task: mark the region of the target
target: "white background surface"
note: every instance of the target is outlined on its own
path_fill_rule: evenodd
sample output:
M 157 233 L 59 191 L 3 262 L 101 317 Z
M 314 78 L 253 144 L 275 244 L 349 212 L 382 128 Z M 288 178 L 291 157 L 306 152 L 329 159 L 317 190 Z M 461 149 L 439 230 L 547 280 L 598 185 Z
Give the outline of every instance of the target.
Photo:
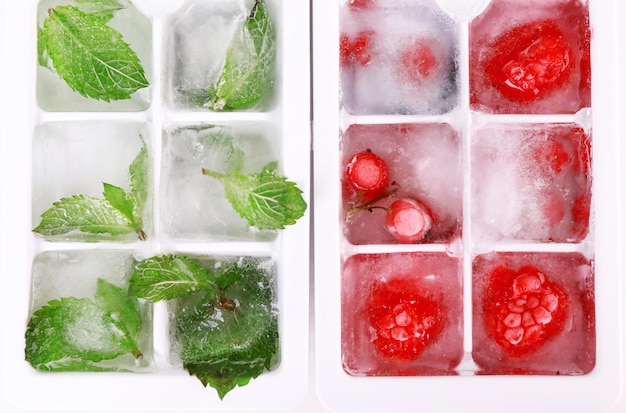
M 3 109 L 0 113 L 0 123 L 2 127 L 0 158 L 0 190 L 2 197 L 0 204 L 2 214 L 4 218 L 4 205 L 21 194 L 6 193 L 5 189 L 7 180 L 19 179 L 18 172 L 23 170 L 23 165 L 16 164 L 14 159 L 7 153 L 7 141 L 14 139 L 29 139 L 24 136 L 13 136 L 6 127 L 6 120 L 27 122 L 27 117 L 24 112 L 28 107 L 28 96 L 24 95 L 25 86 L 27 77 L 25 72 L 12 70 L 24 63 L 23 58 L 20 54 L 24 44 L 23 39 L 15 38 L 6 32 L 7 22 L 11 17 L 11 0 L 0 0 L 1 35 L 0 52 L 3 58 L 0 68 L 0 76 L 2 83 L 0 90 L 0 97 L 3 101 Z M 624 74 L 620 80 L 619 88 L 620 92 L 620 135 L 623 143 L 626 139 L 624 131 L 626 127 L 626 91 L 626 25 L 622 23 L 620 27 L 620 73 Z M 310 391 L 302 402 L 301 406 L 293 411 L 314 413 L 327 411 L 317 400 L 313 386 L 314 382 L 314 363 L 311 357 L 311 366 Z M 0 271 L 0 279 L 7 277 L 24 276 L 19 274 L 8 274 L 5 270 L 6 260 L 12 258 L 6 256 L 7 239 L 2 227 L 0 227 L 3 236 L 0 242 L 0 263 L 3 267 Z M 7 412 L 22 411 L 17 409 L 9 401 L 4 391 L 4 383 L 0 383 L 0 411 Z M 592 413 L 626 413 L 626 398 L 623 393 L 620 402 L 607 412 L 589 412 Z M 619 0 L 621 22 L 626 21 L 626 1 Z M 622 218 L 621 224 L 622 240 L 625 229 L 624 224 L 626 220 L 626 208 L 622 207 Z M 620 148 L 622 164 L 626 166 L 626 144 Z M 626 191 L 622 190 L 621 195 L 622 205 L 626 205 Z M 621 173 L 622 189 L 626 178 L 623 167 Z M 622 297 L 626 297 L 626 283 L 622 283 Z M 626 253 L 622 258 L 622 271 L 626 264 Z M 315 351 L 313 339 L 311 337 L 311 355 Z M 626 361 L 622 356 L 623 370 L 626 373 Z M 149 397 L 149 395 L 137 395 L 137 397 Z M 30 189 L 24 187 L 24 194 Z M 2 317 L 11 316 L 2 313 Z M 622 342 L 625 354 L 626 347 Z

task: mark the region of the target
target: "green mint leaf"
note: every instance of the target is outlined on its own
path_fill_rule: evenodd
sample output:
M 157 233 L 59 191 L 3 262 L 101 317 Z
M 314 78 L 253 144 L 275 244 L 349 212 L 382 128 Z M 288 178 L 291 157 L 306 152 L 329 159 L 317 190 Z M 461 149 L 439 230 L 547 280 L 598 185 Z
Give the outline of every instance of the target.
M 26 342 L 25 353 L 26 359 L 34 368 L 45 371 L 56 370 L 56 363 L 60 363 L 61 369 L 67 369 L 63 362 L 69 360 L 98 362 L 104 360 L 110 360 L 127 353 L 140 354 L 138 350 L 134 339 L 126 334 L 123 326 L 106 311 L 102 309 L 90 299 L 79 299 L 70 297 L 48 302 L 45 306 L 34 312 L 28 324 L 25 336 Z
M 146 147 L 144 145 L 129 167 L 130 195 L 134 207 L 132 212 L 133 220 L 138 230 L 142 227 L 143 215 L 148 192 L 148 155 Z
M 38 27 L 37 32 L 38 59 L 38 64 L 44 67 L 50 68 L 50 60 L 46 48 L 46 41 L 45 34 L 44 30 Z
M 129 7 L 129 3 L 127 1 L 111 0 L 75 0 L 79 8 L 82 12 L 96 16 L 104 22 L 108 21 L 113 17 L 116 12 L 125 8 Z
M 212 274 L 189 257 L 172 255 L 167 255 L 148 259 L 135 266 L 130 282 L 129 292 L 132 296 L 143 298 L 152 302 L 181 298 L 202 290 L 210 292 L 214 298 L 218 296 L 214 288 L 212 280 Z
M 105 198 L 110 204 L 111 206 L 117 210 L 128 219 L 132 226 L 135 226 L 134 210 L 135 210 L 134 200 L 121 188 L 107 183 L 103 183 L 104 189 L 103 194 Z
M 64 234 L 75 230 L 93 234 L 108 233 L 114 235 L 126 234 L 135 230 L 128 218 L 115 208 L 106 200 L 82 195 L 74 195 L 67 198 L 63 198 L 42 214 L 40 223 L 33 231 L 44 236 L 51 236 Z
M 275 284 L 273 276 L 261 259 L 244 258 L 228 265 L 229 280 L 227 288 L 221 293 L 220 302 L 237 303 L 234 307 L 225 308 L 219 305 L 206 306 L 196 295 L 177 301 L 174 310 L 172 338 L 176 348 L 180 348 L 180 355 L 184 368 L 197 377 L 205 386 L 209 385 L 217 390 L 219 397 L 222 398 L 235 387 L 244 385 L 261 374 L 274 368 L 279 363 L 279 339 L 277 315 L 274 308 L 275 292 Z
M 275 173 L 275 163 L 270 163 L 264 167 L 260 173 L 243 174 L 235 173 L 228 175 L 223 175 L 203 168 L 203 173 L 218 179 L 224 184 L 226 197 L 233 207 L 250 225 L 262 230 L 284 229 L 288 225 L 293 225 L 304 213 L 307 206 L 302 196 L 302 191 L 293 183 Z
M 250 15 L 239 32 L 233 40 L 227 52 L 225 65 L 217 85 L 213 106 L 214 110 L 235 109 L 257 101 L 263 96 L 270 91 L 273 83 L 275 59 L 275 29 L 263 1 L 256 1 Z
M 60 6 L 51 10 L 44 22 L 46 49 L 56 71 L 69 87 L 84 96 L 105 101 L 125 99 L 129 99 L 133 93 L 149 85 L 140 62 L 136 54 L 123 39 L 121 34 L 108 26 L 97 16 L 87 14 L 72 6 Z
M 97 281 L 97 288 L 95 296 L 95 301 L 98 306 L 107 312 L 124 326 L 124 329 L 128 336 L 136 340 L 137 335 L 141 327 L 141 311 L 140 304 L 137 298 L 128 295 L 128 288 L 121 288 L 103 279 L 99 278 Z

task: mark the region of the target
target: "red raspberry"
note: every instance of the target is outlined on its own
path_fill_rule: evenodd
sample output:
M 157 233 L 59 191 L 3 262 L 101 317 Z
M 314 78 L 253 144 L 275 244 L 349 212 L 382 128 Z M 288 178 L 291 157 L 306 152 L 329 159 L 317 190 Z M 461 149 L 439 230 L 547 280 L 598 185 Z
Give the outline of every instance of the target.
M 535 351 L 545 342 L 556 336 L 563 330 L 569 309 L 569 301 L 567 295 L 558 284 L 551 282 L 545 274 L 532 266 L 521 267 L 517 272 L 504 266 L 494 269 L 489 276 L 489 286 L 484 300 L 485 324 L 488 333 L 496 342 L 502 348 L 513 357 L 518 358 Z
M 515 27 L 497 38 L 493 43 L 491 55 L 484 62 L 484 67 L 487 75 L 491 82 L 507 99 L 520 102 L 530 102 L 548 94 L 558 89 L 569 79 L 571 71 L 575 64 L 575 56 L 573 50 L 563 39 L 563 34 L 556 23 L 551 21 L 536 21 L 527 24 Z
M 546 142 L 543 142 L 534 149 L 534 156 L 535 160 L 545 171 L 555 173 L 553 174 L 558 174 L 567 170 L 572 163 L 572 156 L 566 148 L 564 144 L 555 138 L 549 137 Z
M 420 82 L 427 78 L 432 74 L 438 63 L 431 49 L 427 46 L 418 42 L 401 52 L 401 62 L 404 71 L 413 82 Z
M 342 66 L 350 66 L 356 64 L 364 66 L 371 62 L 372 57 L 370 49 L 371 45 L 370 45 L 374 32 L 372 31 L 363 31 L 358 33 L 354 39 L 352 39 L 346 34 L 341 34 L 340 39 L 340 62 Z
M 409 278 L 395 278 L 385 281 L 378 281 L 374 283 L 367 305 L 367 311 L 372 330 L 372 342 L 382 357 L 405 360 L 415 360 L 432 342 L 436 340 L 443 329 L 444 323 L 443 310 L 439 300 L 435 299 L 433 295 L 423 290 L 415 284 L 415 281 Z

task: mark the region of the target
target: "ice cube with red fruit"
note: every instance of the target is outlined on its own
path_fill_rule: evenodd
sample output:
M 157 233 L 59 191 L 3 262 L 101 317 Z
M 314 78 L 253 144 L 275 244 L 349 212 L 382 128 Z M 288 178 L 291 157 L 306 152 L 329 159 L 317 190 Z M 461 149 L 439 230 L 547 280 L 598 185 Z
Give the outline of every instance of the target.
M 573 124 L 490 124 L 476 130 L 472 142 L 472 225 L 475 242 L 498 242 L 521 241 L 550 242 L 580 242 L 589 235 L 591 200 L 591 135 L 579 126 Z
M 344 263 L 342 273 L 342 359 L 344 370 L 352 376 L 453 375 L 463 355 L 462 320 L 462 291 L 460 283 L 461 260 L 443 253 L 393 253 L 389 254 L 368 254 L 349 256 Z
M 342 181 L 341 217 L 344 235 L 351 244 L 435 243 L 446 243 L 460 236 L 463 204 L 463 185 L 461 143 L 458 132 L 448 124 L 427 124 L 352 125 L 342 135 L 341 153 Z
M 393 2 L 350 0 L 343 5 L 340 12 L 340 29 L 339 48 L 341 103 L 347 112 L 358 115 L 371 114 L 439 114 L 449 112 L 457 103 L 457 67 L 458 51 L 457 30 L 455 22 L 438 8 L 433 0 L 410 3 L 399 1 Z
M 593 272 L 593 262 L 580 253 L 522 252 L 493 252 L 475 257 L 473 265 L 473 359 L 479 367 L 479 374 L 522 374 L 577 375 L 589 373 L 595 365 L 595 312 Z
M 472 110 L 494 113 L 516 113 L 531 114 L 554 113 L 574 113 L 583 108 L 590 106 L 590 33 L 588 9 L 584 1 L 506 0 L 492 0 L 486 10 L 470 23 L 470 97 Z

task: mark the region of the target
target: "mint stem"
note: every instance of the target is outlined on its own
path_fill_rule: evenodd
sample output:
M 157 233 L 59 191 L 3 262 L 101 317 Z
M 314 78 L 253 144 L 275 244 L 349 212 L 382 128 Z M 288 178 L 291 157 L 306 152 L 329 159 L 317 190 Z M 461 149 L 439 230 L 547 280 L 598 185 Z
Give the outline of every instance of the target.
M 224 175 L 214 171 L 203 168 L 202 169 L 202 173 L 205 175 L 207 175 L 215 178 L 221 180 L 224 178 Z

